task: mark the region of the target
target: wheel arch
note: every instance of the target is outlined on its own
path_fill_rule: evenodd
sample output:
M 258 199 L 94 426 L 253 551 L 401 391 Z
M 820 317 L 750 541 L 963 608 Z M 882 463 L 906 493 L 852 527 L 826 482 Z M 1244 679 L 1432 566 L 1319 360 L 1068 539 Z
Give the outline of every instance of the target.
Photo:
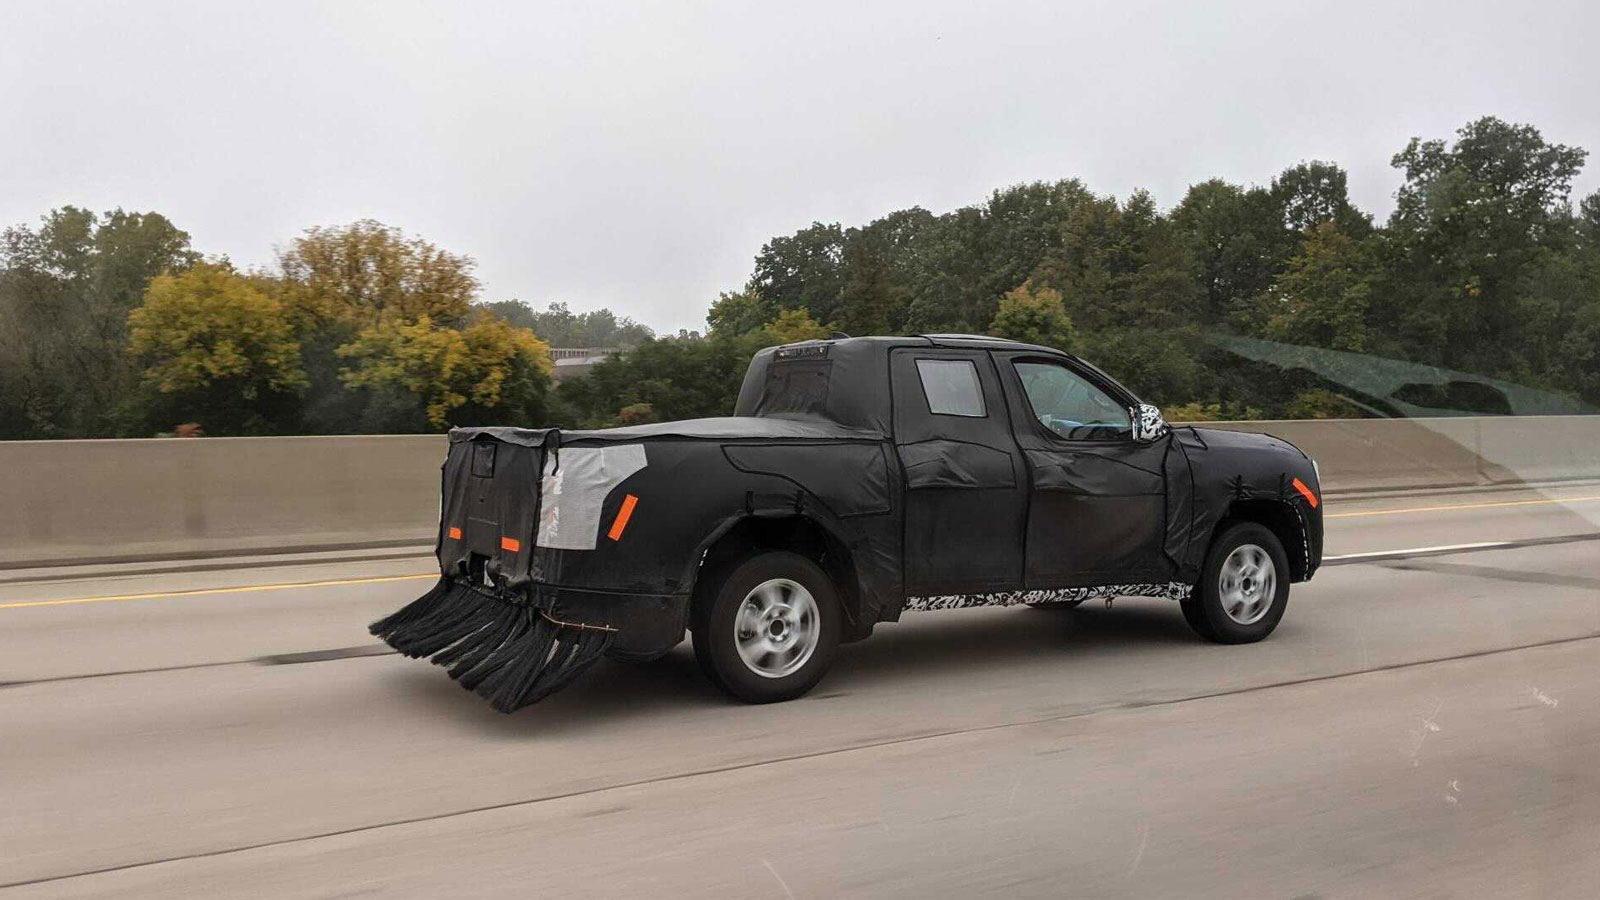
M 1309 580 L 1311 551 L 1308 527 L 1298 508 L 1291 502 L 1267 498 L 1235 499 L 1229 506 L 1224 518 L 1213 531 L 1208 546 L 1218 538 L 1229 524 L 1237 522 L 1252 522 L 1268 528 L 1279 540 L 1289 561 L 1292 582 Z
M 870 632 L 871 623 L 863 621 L 861 610 L 863 588 L 855 559 L 848 543 L 832 529 L 814 517 L 799 512 L 785 515 L 746 514 L 734 517 L 723 523 L 697 547 L 692 571 L 687 580 L 691 587 L 691 604 L 696 606 L 708 601 L 708 589 L 718 582 L 712 575 L 756 553 L 781 550 L 793 552 L 814 562 L 828 575 L 837 590 L 844 617 L 841 638 L 846 641 L 860 639 Z

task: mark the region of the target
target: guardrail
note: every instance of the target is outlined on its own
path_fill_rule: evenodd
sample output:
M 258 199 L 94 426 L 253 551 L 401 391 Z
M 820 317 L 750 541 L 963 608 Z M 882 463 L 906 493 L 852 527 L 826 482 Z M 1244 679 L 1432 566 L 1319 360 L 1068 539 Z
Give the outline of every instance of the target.
M 439 467 L 446 449 L 443 436 L 422 435 L 2 442 L 0 468 L 6 475 L 0 524 L 0 568 L 145 558 L 173 558 L 298 550 L 416 545 L 432 542 L 438 505 Z M 1319 461 L 1327 493 L 1449 487 L 1600 477 L 1600 416 L 1541 416 L 1537 417 L 1265 421 L 1201 423 L 1208 427 L 1273 434 L 1295 443 Z

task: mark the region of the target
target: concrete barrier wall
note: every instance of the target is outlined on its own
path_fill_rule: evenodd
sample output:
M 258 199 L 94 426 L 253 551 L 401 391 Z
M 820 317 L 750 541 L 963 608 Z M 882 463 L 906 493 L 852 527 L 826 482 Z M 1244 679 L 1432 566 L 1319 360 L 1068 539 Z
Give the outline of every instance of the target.
M 377 546 L 431 542 L 437 515 L 441 465 L 448 445 L 442 435 L 249 438 L 214 438 L 0 442 L 0 469 L 6 484 L 0 495 L 0 566 L 148 557 L 152 558 L 344 546 Z
M 0 468 L 5 485 L 0 504 L 0 567 L 122 559 L 187 557 L 270 551 L 423 544 L 432 542 L 438 507 L 439 468 L 447 448 L 443 436 L 340 436 L 330 437 L 236 438 L 0 442 Z M 1319 460 L 1326 491 L 1334 493 L 1413 488 L 1435 488 L 1600 477 L 1600 415 L 1392 420 L 1319 420 L 1204 423 L 1209 427 L 1273 434 L 1296 444 Z
M 1292 442 L 1318 460 L 1326 490 L 1336 493 L 1396 489 L 1439 488 L 1600 477 L 1600 416 L 1527 416 L 1403 419 L 1251 421 L 1199 423 L 1206 427 L 1271 434 Z

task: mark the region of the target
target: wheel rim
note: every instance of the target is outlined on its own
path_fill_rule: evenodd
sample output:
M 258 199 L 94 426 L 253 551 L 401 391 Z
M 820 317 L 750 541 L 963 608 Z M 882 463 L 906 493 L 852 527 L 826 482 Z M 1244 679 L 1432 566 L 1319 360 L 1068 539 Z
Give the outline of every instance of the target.
M 792 579 L 769 579 L 753 588 L 742 601 L 734 622 L 735 645 L 742 660 L 749 670 L 766 678 L 782 678 L 800 669 L 812 656 L 819 642 L 820 616 L 816 601 L 807 589 Z
M 1223 610 L 1230 619 L 1240 625 L 1251 625 L 1261 620 L 1270 608 L 1276 596 L 1276 570 L 1271 556 L 1260 546 L 1253 544 L 1243 544 L 1232 551 L 1223 563 L 1219 576 L 1218 592 Z

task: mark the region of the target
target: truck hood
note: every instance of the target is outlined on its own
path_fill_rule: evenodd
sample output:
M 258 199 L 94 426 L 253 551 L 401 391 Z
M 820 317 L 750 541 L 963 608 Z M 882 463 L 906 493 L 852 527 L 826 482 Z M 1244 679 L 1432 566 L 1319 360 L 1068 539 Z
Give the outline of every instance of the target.
M 1290 454 L 1298 459 L 1309 460 L 1309 456 L 1292 443 L 1269 434 L 1192 426 L 1182 426 L 1182 430 L 1192 431 L 1211 449 L 1227 452 L 1249 453 L 1278 452 Z

